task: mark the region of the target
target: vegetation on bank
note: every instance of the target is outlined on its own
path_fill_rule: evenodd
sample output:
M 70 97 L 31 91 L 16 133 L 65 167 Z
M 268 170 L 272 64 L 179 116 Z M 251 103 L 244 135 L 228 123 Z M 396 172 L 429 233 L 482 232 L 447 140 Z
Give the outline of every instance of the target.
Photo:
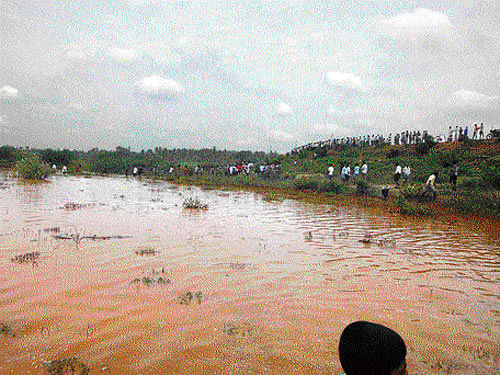
M 100 173 L 132 174 L 133 167 L 138 167 L 144 175 L 168 180 L 175 183 L 209 186 L 224 186 L 279 189 L 291 191 L 307 191 L 329 196 L 344 194 L 359 196 L 380 197 L 382 187 L 390 186 L 389 202 L 393 202 L 397 212 L 414 215 L 429 215 L 430 208 L 421 199 L 424 184 L 430 174 L 437 172 L 438 205 L 449 207 L 465 214 L 471 213 L 500 218 L 500 144 L 499 140 L 469 141 L 437 144 L 430 139 L 426 142 L 413 145 L 393 145 L 354 147 L 347 145 L 338 145 L 333 149 L 316 148 L 292 154 L 280 155 L 273 153 L 242 151 L 225 151 L 213 149 L 192 150 L 182 149 L 167 150 L 160 148 L 138 152 L 118 146 L 115 151 L 109 151 L 94 149 L 86 152 L 65 150 L 28 150 L 6 146 L 0 147 L 0 167 L 12 168 L 28 154 L 36 155 L 46 170 L 47 165 L 55 165 L 59 168 L 66 164 L 71 173 L 80 165 L 80 171 Z M 369 166 L 367 179 L 344 184 L 338 176 L 343 165 L 359 166 L 364 162 Z M 394 187 L 393 176 L 397 164 L 402 166 L 409 165 L 411 170 L 410 180 L 399 188 Z M 227 175 L 225 166 L 251 163 L 255 166 L 250 174 L 243 173 L 233 176 Z M 455 162 L 459 167 L 459 172 L 456 192 L 448 182 L 450 169 Z M 280 164 L 279 172 L 270 174 L 258 173 L 258 165 Z M 325 173 L 331 164 L 335 169 L 335 177 L 330 181 Z M 195 173 L 196 167 L 204 173 Z
M 22 159 L 16 162 L 14 170 L 20 178 L 32 180 L 43 180 L 47 178 L 51 173 L 51 169 L 49 165 L 41 160 L 38 154 L 26 154 Z

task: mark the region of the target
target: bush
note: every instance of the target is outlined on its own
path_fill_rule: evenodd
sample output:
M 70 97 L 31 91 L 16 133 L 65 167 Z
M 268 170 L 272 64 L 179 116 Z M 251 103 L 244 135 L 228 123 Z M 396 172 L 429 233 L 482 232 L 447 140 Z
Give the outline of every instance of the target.
M 417 183 L 409 183 L 411 184 L 407 184 L 404 188 L 400 189 L 401 194 L 405 199 L 410 201 L 414 201 L 419 199 L 423 191 L 423 189 L 421 185 Z
M 403 195 L 399 195 L 399 196 L 396 202 L 397 211 L 401 214 L 405 215 L 422 216 L 430 216 L 435 213 L 428 207 L 412 203 L 405 199 Z
M 26 179 L 35 180 L 43 180 L 48 177 L 51 173 L 51 169 L 49 164 L 43 162 L 37 154 L 31 154 L 26 156 L 21 160 L 16 163 L 15 170 L 19 177 Z
M 489 216 L 500 218 L 500 197 L 498 193 L 490 192 L 486 192 L 478 190 L 471 190 L 453 194 L 450 199 L 445 202 L 453 208 L 464 214 L 476 213 L 485 214 Z
M 359 180 L 355 182 L 356 187 L 355 194 L 358 195 L 368 195 L 369 191 L 369 187 L 365 180 Z
M 433 137 L 428 136 L 424 141 L 416 144 L 415 149 L 416 154 L 420 156 L 427 155 L 432 148 L 436 145 L 436 142 L 431 138 Z

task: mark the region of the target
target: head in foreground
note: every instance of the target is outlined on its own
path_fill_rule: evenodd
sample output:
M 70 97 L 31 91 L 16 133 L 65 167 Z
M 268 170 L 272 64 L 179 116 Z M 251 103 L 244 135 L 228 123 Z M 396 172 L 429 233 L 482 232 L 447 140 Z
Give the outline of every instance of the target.
M 384 326 L 377 324 L 364 321 L 359 321 L 350 324 L 344 329 L 341 335 L 339 345 L 339 353 L 340 361 L 346 375 L 407 375 L 406 366 L 406 346 L 400 335 L 394 331 Z

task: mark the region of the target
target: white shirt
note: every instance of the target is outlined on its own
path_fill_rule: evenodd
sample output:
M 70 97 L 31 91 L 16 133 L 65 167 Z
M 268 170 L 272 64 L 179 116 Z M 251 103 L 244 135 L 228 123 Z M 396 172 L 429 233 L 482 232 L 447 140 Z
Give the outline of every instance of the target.
M 426 183 L 426 185 L 429 185 L 434 186 L 434 184 L 436 176 L 433 173 L 428 179 Z
M 363 166 L 361 168 L 361 173 L 366 174 L 368 170 L 368 168 L 367 164 L 363 164 Z
M 328 173 L 330 176 L 333 175 L 334 171 L 334 167 L 332 166 L 331 165 L 328 169 Z
M 395 173 L 397 174 L 401 174 L 402 169 L 400 165 L 399 164 L 396 168 L 396 169 Z

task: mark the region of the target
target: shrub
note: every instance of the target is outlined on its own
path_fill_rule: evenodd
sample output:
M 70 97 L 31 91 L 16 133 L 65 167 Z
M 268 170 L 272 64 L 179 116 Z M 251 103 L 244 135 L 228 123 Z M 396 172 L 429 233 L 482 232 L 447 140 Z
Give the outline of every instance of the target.
M 419 199 L 423 191 L 423 189 L 421 185 L 417 183 L 410 183 L 400 190 L 401 195 L 405 198 L 405 199 L 410 201 Z
M 393 148 L 388 151 L 386 156 L 387 156 L 388 159 L 390 159 L 398 157 L 400 154 L 399 150 L 397 148 Z
M 17 162 L 15 166 L 15 170 L 19 177 L 26 179 L 35 180 L 42 180 L 48 177 L 51 173 L 51 169 L 49 165 L 40 160 L 39 156 L 35 154 L 31 154 L 26 156 L 21 160 Z
M 415 149 L 416 154 L 420 156 L 427 155 L 432 148 L 436 145 L 436 142 L 431 138 L 433 137 L 428 136 L 424 141 L 416 144 Z
M 434 214 L 432 210 L 428 207 L 412 203 L 405 199 L 403 195 L 399 195 L 399 196 L 396 202 L 397 211 L 401 214 L 405 215 L 422 216 L 430 216 Z

